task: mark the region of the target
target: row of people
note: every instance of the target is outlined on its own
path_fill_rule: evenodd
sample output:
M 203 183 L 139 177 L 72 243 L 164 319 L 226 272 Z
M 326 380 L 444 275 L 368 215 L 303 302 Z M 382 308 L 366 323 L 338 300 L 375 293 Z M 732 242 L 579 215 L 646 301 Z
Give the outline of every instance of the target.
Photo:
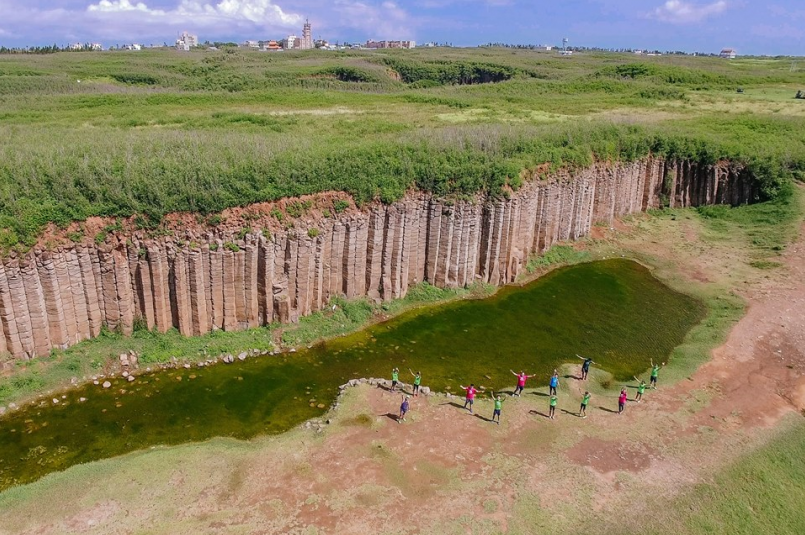
M 646 388 L 650 387 L 656 389 L 660 368 L 666 364 L 655 364 L 652 358 L 649 384 L 635 376 L 634 378 L 638 383 L 635 399 L 638 403 L 642 401 Z M 555 369 L 549 381 L 549 419 L 555 419 L 555 413 L 558 402 L 558 395 L 559 377 L 558 370 Z M 459 385 L 461 389 L 465 391 L 465 400 L 464 407 L 473 415 L 473 407 L 478 390 L 473 383 L 468 386 Z M 501 393 L 496 394 L 492 390 L 491 395 L 494 405 L 493 413 L 491 421 L 499 425 L 502 410 L 502 406 L 505 399 Z M 523 370 L 519 374 L 510 369 L 511 373 L 517 377 L 517 384 L 511 396 L 520 397 L 525 388 L 527 380 L 537 375 L 527 375 Z M 584 391 L 577 415 L 582 418 L 587 418 L 587 409 L 591 396 L 590 391 Z M 398 422 L 405 421 L 405 416 L 410 408 L 410 396 L 403 393 Z M 587 380 L 590 366 L 596 363 L 590 359 L 576 355 L 583 360 L 580 380 Z M 618 397 L 618 414 L 622 413 L 628 399 L 627 387 L 623 386 Z M 412 395 L 418 396 L 422 378 L 421 372 L 413 372 L 409 367 L 409 372 L 414 376 Z M 392 371 L 392 381 L 391 392 L 396 391 L 399 381 L 399 369 L 395 367 Z

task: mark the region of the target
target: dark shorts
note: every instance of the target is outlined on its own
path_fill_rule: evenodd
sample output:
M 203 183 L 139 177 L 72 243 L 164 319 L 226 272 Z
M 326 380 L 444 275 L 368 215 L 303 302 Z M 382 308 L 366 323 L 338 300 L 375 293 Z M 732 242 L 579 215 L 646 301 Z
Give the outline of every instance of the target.
M 474 399 L 470 398 L 466 398 L 465 401 L 465 406 L 468 402 L 471 406 L 474 403 Z
M 588 373 L 589 371 L 589 367 L 583 367 L 582 370 L 584 373 Z
M 414 384 L 413 386 L 413 390 L 416 391 L 418 391 L 420 387 L 420 385 Z
M 392 388 L 396 387 L 396 386 L 398 383 L 398 381 L 392 381 Z
M 494 409 L 493 414 L 493 416 L 498 415 L 496 416 L 500 416 L 501 412 L 501 409 Z
M 656 383 L 657 382 L 657 378 L 658 377 L 654 376 L 650 378 L 650 382 L 652 383 Z
M 619 409 L 623 409 L 625 405 L 625 403 L 619 403 Z
M 403 414 L 403 415 L 407 413 L 409 409 L 401 407 L 400 410 L 401 414 Z
M 580 410 L 586 410 L 587 406 L 587 404 L 582 403 L 580 406 Z

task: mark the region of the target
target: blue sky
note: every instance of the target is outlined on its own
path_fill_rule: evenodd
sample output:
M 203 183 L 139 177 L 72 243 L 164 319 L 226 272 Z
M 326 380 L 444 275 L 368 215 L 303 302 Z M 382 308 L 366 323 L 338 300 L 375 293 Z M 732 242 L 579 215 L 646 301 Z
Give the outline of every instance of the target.
M 427 41 L 450 42 L 458 46 L 470 46 L 490 42 L 559 44 L 566 35 L 574 45 L 716 52 L 728 46 L 744 54 L 778 54 L 805 55 L 805 2 L 788 0 L 340 0 L 0 0 L 0 44 L 8 46 L 97 41 L 106 45 L 135 42 L 146 44 L 172 42 L 182 29 L 198 34 L 201 40 L 234 40 L 279 38 L 291 34 L 300 34 L 304 17 L 310 17 L 315 36 L 334 41 L 364 41 L 368 39 L 413 39 L 421 43 Z

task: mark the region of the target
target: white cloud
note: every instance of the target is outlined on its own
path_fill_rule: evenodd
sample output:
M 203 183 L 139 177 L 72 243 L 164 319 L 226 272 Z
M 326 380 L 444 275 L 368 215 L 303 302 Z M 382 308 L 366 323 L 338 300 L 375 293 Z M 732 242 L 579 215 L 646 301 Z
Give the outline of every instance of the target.
M 709 17 L 724 12 L 728 7 L 728 2 L 721 0 L 707 4 L 696 4 L 679 0 L 668 0 L 661 6 L 653 10 L 648 16 L 661 21 L 679 24 L 700 22 Z
M 173 8 L 165 9 L 153 9 L 143 2 L 133 3 L 129 0 L 101 0 L 96 4 L 91 4 L 86 8 L 89 13 L 110 17 L 122 15 L 129 21 L 136 15 L 148 16 L 153 20 L 174 24 L 182 22 L 196 26 L 205 27 L 223 23 L 249 22 L 268 27 L 293 27 L 303 24 L 301 15 L 286 12 L 271 0 L 222 0 L 216 4 L 199 0 L 183 0 Z
M 409 39 L 415 36 L 413 28 L 415 23 L 406 10 L 393 1 L 384 1 L 379 4 L 362 0 L 334 0 L 333 5 L 335 12 L 332 19 L 327 22 L 327 27 L 358 29 L 367 34 L 367 37 L 377 39 Z
M 140 2 L 133 4 L 128 0 L 101 0 L 98 4 L 88 6 L 88 11 L 117 12 L 139 11 L 146 12 L 152 12 L 145 3 Z

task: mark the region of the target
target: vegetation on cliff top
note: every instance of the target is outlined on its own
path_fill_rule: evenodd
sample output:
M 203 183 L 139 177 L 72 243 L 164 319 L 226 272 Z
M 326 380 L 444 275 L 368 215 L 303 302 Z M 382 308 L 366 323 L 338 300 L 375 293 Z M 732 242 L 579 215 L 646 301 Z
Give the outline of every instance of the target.
M 728 62 L 707 58 L 656 57 L 637 64 L 631 55 L 595 54 L 561 57 L 529 51 L 440 49 L 412 51 L 266 54 L 237 51 L 179 53 L 171 50 L 124 53 L 0 57 L 0 249 L 33 245 L 48 222 L 61 227 L 92 216 L 128 216 L 142 213 L 152 225 L 172 211 L 212 213 L 234 206 L 329 190 L 347 191 L 360 203 L 376 200 L 392 202 L 414 188 L 442 195 L 501 194 L 507 186 L 517 189 L 526 171 L 548 162 L 552 169 L 590 165 L 595 160 L 633 160 L 649 154 L 712 163 L 725 158 L 749 165 L 769 198 L 776 196 L 785 180 L 805 175 L 805 106 L 784 98 L 797 82 L 786 61 L 772 59 Z M 735 95 L 737 85 L 746 88 L 743 95 Z

